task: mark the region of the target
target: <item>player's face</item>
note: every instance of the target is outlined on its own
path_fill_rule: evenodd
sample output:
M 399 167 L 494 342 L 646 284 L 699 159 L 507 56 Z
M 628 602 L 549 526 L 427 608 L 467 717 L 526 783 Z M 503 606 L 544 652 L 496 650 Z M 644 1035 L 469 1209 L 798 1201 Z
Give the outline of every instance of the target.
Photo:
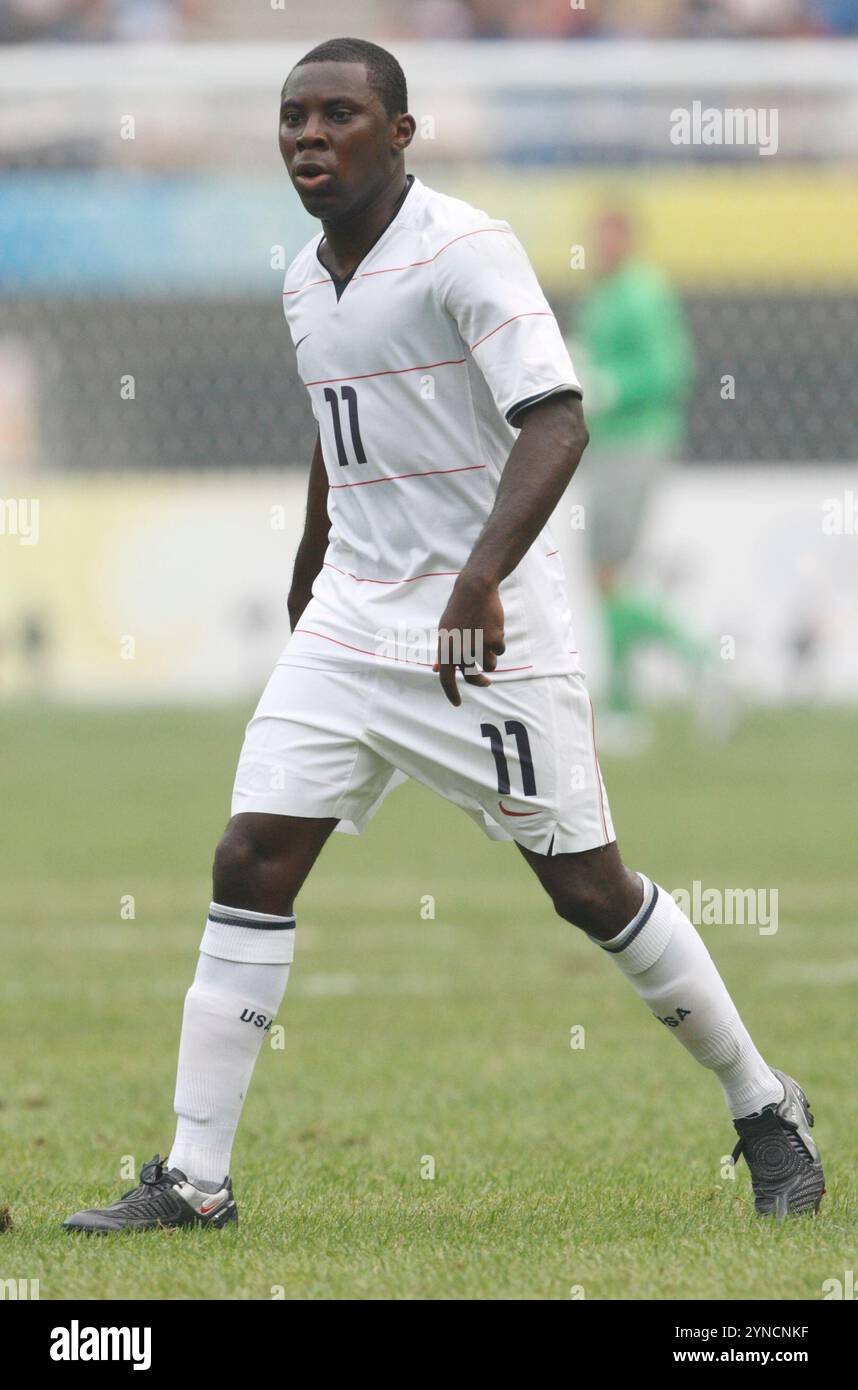
M 292 182 L 308 212 L 331 223 L 359 211 L 362 206 L 369 205 L 389 181 L 395 156 L 411 138 L 401 139 L 402 122 L 388 116 L 378 95 L 368 86 L 363 63 L 328 62 L 307 64 L 294 69 L 284 86 L 281 101 L 279 135 L 280 150 Z
M 598 218 L 595 225 L 597 256 L 598 266 L 602 273 L 609 274 L 619 268 L 630 255 L 634 246 L 634 234 L 629 220 L 622 212 L 608 212 Z

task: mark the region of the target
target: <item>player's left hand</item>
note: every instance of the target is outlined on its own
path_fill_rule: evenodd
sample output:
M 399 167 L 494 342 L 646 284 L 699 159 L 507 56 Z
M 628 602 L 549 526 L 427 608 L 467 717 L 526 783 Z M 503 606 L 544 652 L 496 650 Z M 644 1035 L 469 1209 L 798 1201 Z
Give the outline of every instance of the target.
M 439 624 L 438 653 L 432 670 L 439 673 L 441 685 L 448 700 L 457 708 L 462 703 L 456 680 L 456 671 L 460 668 L 466 682 L 483 687 L 492 684 L 485 673 L 496 670 L 497 656 L 505 652 L 503 607 L 496 586 L 468 577 L 463 573 L 457 580 Z M 480 659 L 482 670 L 476 663 Z

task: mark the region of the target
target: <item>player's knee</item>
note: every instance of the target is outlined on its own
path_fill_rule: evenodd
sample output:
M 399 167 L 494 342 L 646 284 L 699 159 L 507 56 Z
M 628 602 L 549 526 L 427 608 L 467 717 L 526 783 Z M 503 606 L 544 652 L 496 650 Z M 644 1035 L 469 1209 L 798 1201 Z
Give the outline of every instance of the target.
M 602 885 L 590 881 L 566 885 L 554 892 L 552 899 L 555 910 L 560 917 L 588 933 L 601 934 L 606 924 L 612 917 L 612 906 L 610 895 Z
M 550 891 L 555 910 L 562 918 L 590 934 L 604 940 L 620 932 L 634 917 L 641 905 L 642 887 L 640 877 L 627 869 L 620 859 L 615 844 L 595 859 L 583 857 Z
M 245 899 L 249 886 L 253 883 L 260 860 L 259 849 L 253 837 L 240 821 L 234 819 L 227 827 L 215 851 L 213 870 L 213 896 L 215 901 L 235 906 Z

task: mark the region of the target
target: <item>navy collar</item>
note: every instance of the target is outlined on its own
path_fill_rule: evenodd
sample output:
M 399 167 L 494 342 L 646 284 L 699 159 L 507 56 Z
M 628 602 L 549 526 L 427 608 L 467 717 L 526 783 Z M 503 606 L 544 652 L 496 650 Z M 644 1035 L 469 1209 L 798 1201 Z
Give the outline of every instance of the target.
M 413 185 L 415 176 L 409 173 L 406 177 L 406 184 L 388 220 L 356 266 L 344 277 L 338 277 L 324 264 L 319 254 L 321 246 L 325 239 L 324 234 L 316 246 L 316 258 L 325 270 L 334 285 L 338 302 L 359 268 L 375 246 L 386 233 L 398 215 Z

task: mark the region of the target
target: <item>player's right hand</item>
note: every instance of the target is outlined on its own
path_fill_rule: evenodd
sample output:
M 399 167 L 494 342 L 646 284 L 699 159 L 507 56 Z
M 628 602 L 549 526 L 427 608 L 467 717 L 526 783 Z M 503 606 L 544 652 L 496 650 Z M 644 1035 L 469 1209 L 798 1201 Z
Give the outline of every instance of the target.
M 496 670 L 497 656 L 505 652 L 503 607 L 496 586 L 471 579 L 463 571 L 454 587 L 439 624 L 439 637 L 437 657 L 432 669 L 438 673 L 445 696 L 456 708 L 462 704 L 456 680 L 456 671 L 461 670 L 465 680 L 470 684 L 485 686 L 492 684 L 485 673 Z M 482 670 L 474 658 L 478 653 L 481 657 Z

